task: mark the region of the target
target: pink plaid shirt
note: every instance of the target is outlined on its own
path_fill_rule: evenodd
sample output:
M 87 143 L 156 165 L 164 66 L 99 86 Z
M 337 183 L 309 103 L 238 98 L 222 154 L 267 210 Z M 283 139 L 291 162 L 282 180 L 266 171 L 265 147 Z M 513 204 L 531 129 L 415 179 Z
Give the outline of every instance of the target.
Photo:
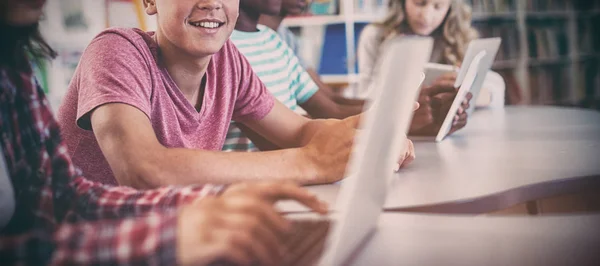
M 177 207 L 203 196 L 216 194 L 221 190 L 221 186 L 168 187 L 154 190 L 140 191 L 131 188 L 106 186 L 86 180 L 74 166 L 61 139 L 58 126 L 51 113 L 47 100 L 31 72 L 17 73 L 0 68 L 0 142 L 3 149 L 0 154 L 6 159 L 9 176 L 15 192 L 16 209 L 8 225 L 0 231 L 0 265 L 20 264 L 37 265 L 49 264 L 170 265 L 176 264 Z

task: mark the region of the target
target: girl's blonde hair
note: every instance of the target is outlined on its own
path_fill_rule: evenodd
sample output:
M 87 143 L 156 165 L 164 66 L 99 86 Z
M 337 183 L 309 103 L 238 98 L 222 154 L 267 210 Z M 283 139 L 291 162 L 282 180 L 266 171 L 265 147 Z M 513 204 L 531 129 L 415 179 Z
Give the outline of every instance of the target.
M 476 39 L 478 35 L 477 31 L 472 27 L 471 23 L 472 15 L 471 8 L 461 0 L 451 0 L 451 5 L 442 24 L 433 34 L 442 34 L 441 38 L 443 50 L 443 58 L 444 62 L 439 63 L 457 65 L 461 63 L 466 51 L 467 46 L 471 40 Z M 410 27 L 407 22 L 405 8 L 406 0 L 391 0 L 389 5 L 390 9 L 390 14 L 383 22 L 375 24 L 383 29 L 382 41 L 393 36 L 409 31 Z

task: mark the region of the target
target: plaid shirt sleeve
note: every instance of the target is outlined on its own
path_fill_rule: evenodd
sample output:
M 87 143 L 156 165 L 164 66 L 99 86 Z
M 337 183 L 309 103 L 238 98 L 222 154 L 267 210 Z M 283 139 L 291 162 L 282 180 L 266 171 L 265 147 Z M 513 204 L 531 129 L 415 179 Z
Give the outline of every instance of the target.
M 101 221 L 88 223 L 64 224 L 58 229 L 54 235 L 55 250 L 50 265 L 176 265 L 177 211 L 164 213 L 149 213 L 143 217 L 109 221 Z
M 87 220 L 110 219 L 116 219 L 132 217 L 143 215 L 148 212 L 155 211 L 170 210 L 203 197 L 218 195 L 225 187 L 221 185 L 172 186 L 149 190 L 139 190 L 123 186 L 110 186 L 88 180 L 81 176 L 79 170 L 75 168 L 68 153 L 66 146 L 61 141 L 53 155 L 53 161 L 57 161 L 66 162 L 66 175 L 75 177 L 70 181 L 70 186 L 75 195 L 73 196 L 76 201 L 72 210 L 65 212 Z M 54 165 L 52 169 L 58 169 Z
M 105 186 L 88 180 L 84 178 L 75 178 L 72 183 L 77 195 L 77 203 L 75 213 L 87 220 L 106 219 L 114 219 L 132 217 L 143 215 L 149 212 L 158 211 L 169 210 L 203 197 L 217 195 L 222 191 L 223 187 L 210 185 L 198 186 L 176 187 L 167 187 L 151 190 L 138 190 L 128 187 L 121 187 Z
M 36 229 L 23 234 L 0 238 L 0 258 L 2 258 L 2 265 L 143 265 L 176 265 L 177 211 L 156 213 L 152 212 L 142 217 L 125 219 L 105 220 L 90 222 L 63 223 L 52 233 L 43 229 Z

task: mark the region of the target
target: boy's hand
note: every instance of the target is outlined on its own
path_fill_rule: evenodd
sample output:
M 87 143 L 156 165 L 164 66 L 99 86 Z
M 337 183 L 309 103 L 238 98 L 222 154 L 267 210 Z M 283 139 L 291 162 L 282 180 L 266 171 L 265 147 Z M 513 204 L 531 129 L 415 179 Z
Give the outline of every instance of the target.
M 397 169 L 395 169 L 395 171 L 400 170 L 398 169 L 406 166 L 412 162 L 416 157 L 413 142 L 407 138 L 406 137 L 404 152 L 401 156 L 398 161 Z
M 240 265 L 250 265 L 254 263 L 261 265 L 280 265 L 283 255 L 281 236 L 289 230 L 291 225 L 274 207 L 274 203 L 279 200 L 295 200 L 305 205 L 314 211 L 323 214 L 327 212 L 327 206 L 306 190 L 290 182 L 257 182 L 231 185 L 221 196 L 200 199 L 180 210 L 178 222 L 178 244 L 177 249 L 178 263 L 184 265 L 206 265 L 219 261 L 225 261 Z
M 318 131 L 314 135 L 310 141 L 302 150 L 307 162 L 311 164 L 316 171 L 316 175 L 314 182 L 309 182 L 309 184 L 317 184 L 337 182 L 343 178 L 352 149 L 357 127 L 360 119 L 360 115 L 356 115 L 342 120 L 327 120 L 325 125 Z
M 430 86 L 422 89 L 418 100 L 420 106 L 414 114 L 409 133 L 409 135 L 431 136 L 435 136 L 440 129 L 444 119 L 450 108 L 457 93 L 457 89 L 453 87 L 456 79 L 456 73 L 450 73 L 440 77 Z M 462 104 L 454 118 L 453 124 L 449 133 L 450 134 L 460 129 L 466 125 L 467 121 L 467 115 L 465 111 L 470 107 L 469 103 L 472 97 L 472 93 L 467 93 L 465 101 Z

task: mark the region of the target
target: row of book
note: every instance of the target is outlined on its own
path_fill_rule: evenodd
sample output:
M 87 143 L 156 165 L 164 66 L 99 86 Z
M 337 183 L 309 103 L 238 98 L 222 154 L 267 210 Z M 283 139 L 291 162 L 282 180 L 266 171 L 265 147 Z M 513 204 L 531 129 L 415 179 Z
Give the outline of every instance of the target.
M 568 34 L 565 27 L 549 25 L 551 26 L 541 26 L 529 28 L 528 31 L 529 56 L 532 58 L 553 58 L 565 56 L 569 55 L 569 43 Z
M 516 10 L 516 0 L 465 0 L 465 3 L 471 6 L 474 13 L 497 13 L 512 12 Z
M 572 63 L 578 64 L 579 71 L 574 78 L 570 74 L 570 67 L 566 65 L 550 65 L 539 67 L 531 68 L 528 76 L 530 84 L 531 104 L 552 105 L 573 105 L 599 109 L 600 107 L 600 71 L 598 59 L 591 59 Z M 577 87 L 571 88 L 571 78 L 576 80 Z
M 477 22 L 473 24 L 479 33 L 482 38 L 497 37 L 502 37 L 502 43 L 497 55 L 496 60 L 511 60 L 519 58 L 519 33 L 514 23 L 503 21 L 505 22 L 493 23 L 485 23 Z

